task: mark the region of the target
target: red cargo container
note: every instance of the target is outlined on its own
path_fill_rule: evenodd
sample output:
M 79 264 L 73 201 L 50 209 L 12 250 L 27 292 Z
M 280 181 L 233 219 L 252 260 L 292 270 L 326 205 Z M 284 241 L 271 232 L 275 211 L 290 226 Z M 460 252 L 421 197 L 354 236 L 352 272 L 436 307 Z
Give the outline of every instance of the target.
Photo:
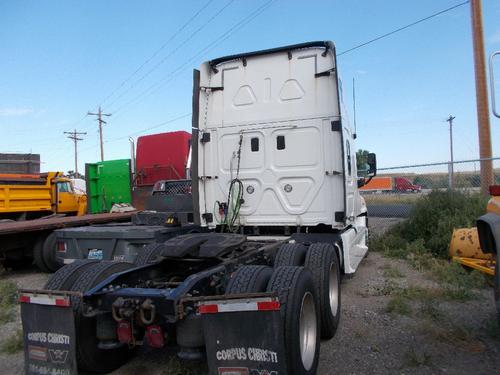
M 177 180 L 186 178 L 186 166 L 190 148 L 191 134 L 184 131 L 178 131 L 174 132 L 169 132 L 138 137 L 136 155 L 136 180 L 135 185 L 140 187 L 145 186 L 152 186 L 157 180 Z

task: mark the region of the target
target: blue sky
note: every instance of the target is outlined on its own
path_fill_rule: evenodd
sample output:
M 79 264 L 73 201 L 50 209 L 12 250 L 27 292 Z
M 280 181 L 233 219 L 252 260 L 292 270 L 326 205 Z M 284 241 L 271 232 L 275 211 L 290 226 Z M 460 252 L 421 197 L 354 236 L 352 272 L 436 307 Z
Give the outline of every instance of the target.
M 73 170 L 73 143 L 62 134 L 74 128 L 89 133 L 79 145 L 80 171 L 86 162 L 96 162 L 99 158 L 97 123 L 85 113 L 102 103 L 104 111 L 112 113 L 105 130 L 105 159 L 128 158 L 129 154 L 128 136 L 183 129 L 189 131 L 192 87 L 192 70 L 206 60 L 224 55 L 314 40 L 333 40 L 340 52 L 379 35 L 461 2 L 457 0 L 391 0 L 297 1 L 275 0 L 261 13 L 242 27 L 228 31 L 270 0 L 214 0 L 172 40 L 173 36 L 208 0 L 176 2 L 162 1 L 89 0 L 85 1 L 0 1 L 0 152 L 32 152 L 41 154 L 43 170 Z M 469 5 L 465 5 L 424 23 L 342 56 L 338 60 L 346 102 L 352 107 L 352 78 L 356 79 L 358 147 L 377 152 L 380 167 L 449 160 L 448 126 L 444 121 L 449 114 L 456 115 L 454 141 L 456 159 L 478 158 L 478 143 Z M 500 1 L 483 0 L 485 36 L 487 54 L 500 49 Z M 493 154 L 500 157 L 500 120 L 491 116 Z M 120 85 L 162 46 L 161 50 L 130 80 Z M 179 119 L 160 126 L 155 126 L 173 119 Z

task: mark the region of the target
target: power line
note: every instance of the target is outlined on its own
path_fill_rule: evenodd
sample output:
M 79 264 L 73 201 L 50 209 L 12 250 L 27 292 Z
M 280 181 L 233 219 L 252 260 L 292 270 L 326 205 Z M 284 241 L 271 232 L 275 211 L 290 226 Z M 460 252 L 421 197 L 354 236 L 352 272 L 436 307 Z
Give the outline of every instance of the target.
M 209 0 L 192 16 L 176 31 L 172 34 L 168 40 L 164 43 L 148 58 L 130 75 L 117 87 L 101 101 L 101 106 L 119 90 L 128 82 L 143 68 L 150 62 L 168 45 L 190 24 L 197 18 L 199 14 L 205 10 L 214 0 Z
M 128 138 L 131 136 L 137 135 L 163 126 L 191 116 L 192 112 L 185 114 L 175 118 L 167 120 L 156 125 L 145 128 L 121 137 L 115 138 L 109 141 L 110 142 L 111 142 Z
M 148 127 L 127 135 L 111 139 L 111 140 L 104 142 L 105 144 L 128 138 L 134 135 L 138 135 L 147 131 L 155 129 L 160 127 L 177 121 L 185 118 L 191 116 L 191 112 L 186 114 L 182 115 L 172 119 L 167 120 L 161 123 Z M 97 148 L 98 147 L 96 144 L 95 146 L 91 146 L 80 151 L 86 151 Z
M 258 7 L 248 15 L 244 17 L 200 51 L 187 60 L 159 81 L 153 84 L 139 94 L 134 98 L 125 103 L 112 112 L 116 115 L 119 111 L 120 112 L 125 108 L 129 109 L 130 105 L 139 103 L 141 100 L 157 91 L 161 87 L 175 78 L 185 66 L 189 64 L 205 53 L 214 48 L 227 39 L 240 29 L 264 12 L 276 0 L 268 0 L 267 2 Z
M 126 90 L 108 105 L 111 106 L 117 102 L 121 98 L 138 84 L 146 78 L 166 61 L 193 38 L 203 29 L 222 13 L 225 9 L 229 7 L 235 0 L 230 0 L 221 8 L 204 23 L 193 32 L 182 42 L 166 56 L 150 69 L 143 75 L 137 80 Z
M 421 19 L 387 33 L 379 36 L 368 41 L 341 52 L 336 55 L 340 56 L 370 44 L 387 37 L 404 30 L 426 21 L 433 18 L 450 11 L 469 3 L 469 0 L 443 10 Z
M 67 134 L 67 138 L 71 139 L 74 143 L 74 148 L 75 168 L 75 175 L 78 179 L 78 152 L 77 145 L 78 141 L 82 141 L 84 139 L 79 137 L 79 136 L 88 134 L 85 132 L 78 132 L 75 128 L 73 132 L 64 132 L 64 134 Z
M 187 26 L 193 22 L 214 0 L 209 0 L 192 16 L 163 44 L 130 75 L 126 79 L 101 101 L 101 105 L 107 101 L 138 73 L 145 66 L 151 61 L 173 40 L 183 31 L 185 30 Z M 82 118 L 66 127 L 66 126 L 61 127 L 61 129 L 74 127 L 80 124 L 88 115 L 86 113 Z

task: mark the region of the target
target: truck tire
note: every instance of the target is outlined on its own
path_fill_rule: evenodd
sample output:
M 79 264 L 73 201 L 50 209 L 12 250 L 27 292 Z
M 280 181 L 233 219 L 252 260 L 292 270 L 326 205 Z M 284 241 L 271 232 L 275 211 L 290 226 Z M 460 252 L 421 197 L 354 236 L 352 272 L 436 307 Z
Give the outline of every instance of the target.
M 276 267 L 267 287 L 267 292 L 276 292 L 280 302 L 280 313 L 283 320 L 283 328 L 285 348 L 285 355 L 287 363 L 288 374 L 297 375 L 309 375 L 316 374 L 319 358 L 320 341 L 319 322 L 319 307 L 317 300 L 311 272 L 303 267 Z
M 51 232 L 46 238 L 44 242 L 42 251 L 44 263 L 45 263 L 50 272 L 55 272 L 64 265 L 58 261 L 56 255 L 56 236 L 55 232 Z
M 273 268 L 266 266 L 251 265 L 240 267 L 234 274 L 230 280 L 226 289 L 226 294 L 235 294 L 250 293 L 265 292 L 269 281 L 273 273 Z
M 34 243 L 33 248 L 33 260 L 34 264 L 43 272 L 48 273 L 52 272 L 50 270 L 45 263 L 43 257 L 43 246 L 45 239 L 45 237 L 38 237 Z
M 158 257 L 160 256 L 163 249 L 163 244 L 161 243 L 154 242 L 149 244 L 143 248 L 139 251 L 135 260 L 134 263 L 137 266 L 143 266 L 148 264 L 155 263 Z
M 88 318 L 82 315 L 82 302 L 80 298 L 76 297 L 72 297 L 72 306 L 74 311 L 75 321 L 76 347 L 76 357 L 79 370 L 90 372 L 96 372 L 101 373 L 110 372 L 118 368 L 128 361 L 132 353 L 132 349 L 127 346 L 114 349 L 99 349 L 96 334 L 96 321 L 95 317 Z M 81 273 L 71 288 L 72 291 L 84 292 L 89 290 L 108 277 L 115 273 L 124 271 L 134 267 L 132 263 L 108 261 L 101 261 Z
M 278 251 L 274 260 L 274 267 L 287 266 L 303 266 L 307 250 L 307 248 L 305 245 L 297 243 L 287 243 L 280 246 Z
M 340 287 L 340 269 L 338 256 L 334 246 L 327 243 L 316 243 L 311 244 L 307 252 L 304 266 L 311 271 L 316 292 L 318 298 L 320 321 L 320 326 L 321 338 L 326 339 L 330 339 L 334 336 L 338 326 L 340 317 L 341 298 Z
M 70 290 L 77 278 L 88 268 L 99 261 L 95 260 L 86 260 L 77 260 L 72 263 L 65 266 L 61 268 L 52 275 L 47 282 L 44 287 L 44 289 L 49 290 Z

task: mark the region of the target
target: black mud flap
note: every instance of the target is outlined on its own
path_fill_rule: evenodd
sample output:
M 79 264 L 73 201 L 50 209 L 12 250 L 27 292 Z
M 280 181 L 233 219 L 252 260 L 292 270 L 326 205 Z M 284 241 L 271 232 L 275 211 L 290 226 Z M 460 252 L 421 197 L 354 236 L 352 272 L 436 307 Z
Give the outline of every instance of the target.
M 25 374 L 56 375 L 72 375 L 77 374 L 74 317 L 69 294 L 62 292 L 56 292 L 49 294 L 45 292 L 25 291 L 21 290 L 19 299 L 21 303 L 21 312 L 24 340 Z
M 209 373 L 213 375 L 283 375 L 287 374 L 284 345 L 283 326 L 280 314 L 280 306 L 277 297 L 231 299 L 207 301 L 202 303 L 199 307 L 199 311 L 202 315 L 203 328 L 204 332 Z

